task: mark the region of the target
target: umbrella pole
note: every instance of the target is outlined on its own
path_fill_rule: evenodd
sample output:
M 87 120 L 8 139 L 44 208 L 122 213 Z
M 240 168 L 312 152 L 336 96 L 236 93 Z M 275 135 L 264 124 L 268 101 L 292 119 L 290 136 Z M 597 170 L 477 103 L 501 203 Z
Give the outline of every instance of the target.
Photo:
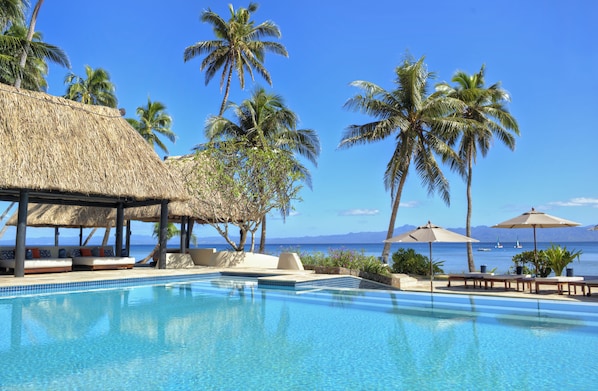
M 429 242 L 430 260 L 430 291 L 433 292 L 433 272 L 432 253 L 432 242 Z
M 534 224 L 533 227 L 534 247 L 534 258 L 535 268 L 535 272 L 536 278 L 538 275 L 538 263 L 537 248 L 536 231 L 536 227 Z

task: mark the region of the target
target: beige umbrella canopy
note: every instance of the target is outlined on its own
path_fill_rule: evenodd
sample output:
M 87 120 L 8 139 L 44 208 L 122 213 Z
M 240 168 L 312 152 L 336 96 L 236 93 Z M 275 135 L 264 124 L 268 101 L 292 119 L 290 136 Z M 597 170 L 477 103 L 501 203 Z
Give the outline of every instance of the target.
M 425 242 L 429 243 L 430 258 L 430 290 L 433 291 L 433 279 L 432 248 L 432 242 L 478 242 L 478 240 L 462 235 L 453 232 L 432 224 L 429 220 L 428 223 L 413 230 L 383 241 L 392 243 L 399 242 Z
M 529 211 L 524 213 L 516 217 L 495 225 L 491 228 L 533 228 L 534 248 L 534 257 L 536 260 L 536 270 L 537 268 L 537 245 L 536 228 L 557 228 L 578 226 L 581 224 L 578 223 L 537 211 L 533 208 Z
M 532 228 L 534 237 L 534 251 L 536 251 L 536 228 L 558 228 L 579 226 L 579 223 L 571 221 L 558 217 L 553 216 L 542 212 L 536 211 L 533 207 L 531 210 L 513 218 L 492 226 L 492 228 Z

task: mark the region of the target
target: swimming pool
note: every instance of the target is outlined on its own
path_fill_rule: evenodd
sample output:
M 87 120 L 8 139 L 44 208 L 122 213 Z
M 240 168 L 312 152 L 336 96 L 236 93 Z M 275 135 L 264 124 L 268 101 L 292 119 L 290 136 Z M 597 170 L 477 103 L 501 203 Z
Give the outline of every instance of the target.
M 514 300 L 488 297 L 309 287 L 298 290 L 261 286 L 252 278 L 213 276 L 201 280 L 102 288 L 31 294 L 0 298 L 0 390 L 74 389 L 95 390 L 200 390 L 336 390 L 357 389 L 380 390 L 415 389 L 556 389 L 560 385 L 579 390 L 593 389 L 598 380 L 598 305 L 526 299 Z

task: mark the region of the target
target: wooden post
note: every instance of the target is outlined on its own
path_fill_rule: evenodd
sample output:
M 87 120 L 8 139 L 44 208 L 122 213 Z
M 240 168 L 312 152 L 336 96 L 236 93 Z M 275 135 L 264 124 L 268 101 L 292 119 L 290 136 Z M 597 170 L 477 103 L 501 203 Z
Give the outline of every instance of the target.
M 115 246 L 116 248 L 116 256 L 120 257 L 122 256 L 123 236 L 124 212 L 124 208 L 123 203 L 118 203 L 117 207 L 116 230 Z
M 15 254 L 15 258 L 14 277 L 24 277 L 24 273 L 26 245 L 26 231 L 28 207 L 28 203 L 29 191 L 22 189 L 20 193 L 18 211 L 18 216 L 16 233 Z
M 161 203 L 160 224 L 159 237 L 159 252 L 158 269 L 166 269 L 167 239 L 167 235 L 168 213 L 168 200 L 162 200 Z
M 187 249 L 187 242 L 188 224 L 189 218 L 185 216 L 184 215 L 181 219 L 180 240 L 180 250 L 181 254 L 185 254 Z
M 126 232 L 125 247 L 127 252 L 127 256 L 130 256 L 131 253 L 130 248 L 131 228 L 131 221 L 129 220 L 127 220 L 126 227 Z

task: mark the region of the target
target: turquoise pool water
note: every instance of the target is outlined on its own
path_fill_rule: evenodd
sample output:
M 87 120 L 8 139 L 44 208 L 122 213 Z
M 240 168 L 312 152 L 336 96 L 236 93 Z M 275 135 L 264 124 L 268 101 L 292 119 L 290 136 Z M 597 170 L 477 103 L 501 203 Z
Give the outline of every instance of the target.
M 591 390 L 598 384 L 598 305 L 536 300 L 511 300 L 483 297 L 382 291 L 313 289 L 294 290 L 259 287 L 254 278 L 215 277 L 207 280 L 41 294 L 0 298 L 0 389 L 5 390 L 318 390 L 425 390 L 443 389 L 543 390 L 562 389 Z

